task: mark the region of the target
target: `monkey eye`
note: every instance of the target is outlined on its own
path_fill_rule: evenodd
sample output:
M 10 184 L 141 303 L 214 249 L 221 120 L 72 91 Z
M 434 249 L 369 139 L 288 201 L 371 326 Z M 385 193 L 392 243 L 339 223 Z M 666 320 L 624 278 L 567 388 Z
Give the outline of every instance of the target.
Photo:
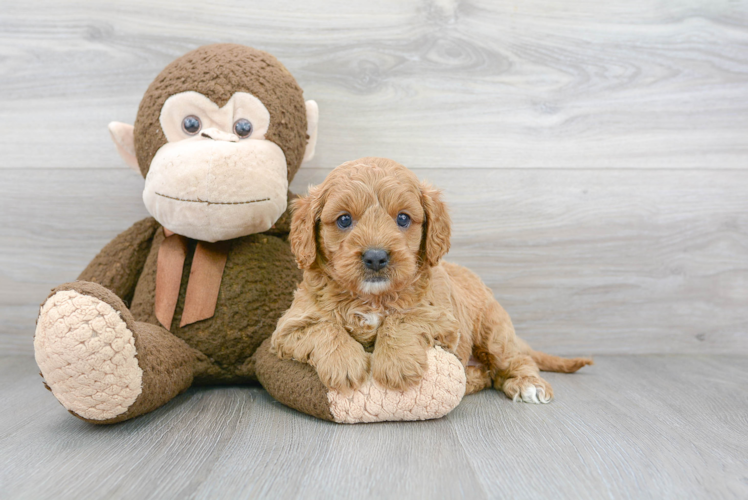
M 350 227 L 352 223 L 352 217 L 348 214 L 344 214 L 340 216 L 339 216 L 336 221 L 338 227 L 342 230 L 344 230 Z
M 200 122 L 199 118 L 193 115 L 189 115 L 183 119 L 182 128 L 187 134 L 192 135 L 196 134 L 200 130 L 201 126 L 201 122 Z
M 397 224 L 399 227 L 404 229 L 409 227 L 411 222 L 411 220 L 410 216 L 404 213 L 399 213 L 397 216 L 396 220 Z
M 233 128 L 235 134 L 241 138 L 245 138 L 249 136 L 253 129 L 252 123 L 248 120 L 243 118 L 236 121 Z

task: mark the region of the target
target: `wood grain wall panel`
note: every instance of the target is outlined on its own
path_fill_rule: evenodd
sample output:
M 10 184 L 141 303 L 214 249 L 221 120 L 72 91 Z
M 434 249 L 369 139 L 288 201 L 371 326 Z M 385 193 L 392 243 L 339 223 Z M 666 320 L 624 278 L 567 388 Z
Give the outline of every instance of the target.
M 2 2 L 0 27 L 0 168 L 110 168 L 117 165 L 105 126 L 110 120 L 133 121 L 142 92 L 167 63 L 190 49 L 213 42 L 238 42 L 269 50 L 284 62 L 321 109 L 320 141 L 314 167 L 328 168 L 351 158 L 368 155 L 392 157 L 422 168 L 746 168 L 748 121 L 748 9 L 745 2 L 704 0 L 653 3 L 645 0 L 631 2 L 473 1 L 290 2 L 168 1 L 91 2 L 53 1 Z M 42 137 L 46 147 L 36 147 Z

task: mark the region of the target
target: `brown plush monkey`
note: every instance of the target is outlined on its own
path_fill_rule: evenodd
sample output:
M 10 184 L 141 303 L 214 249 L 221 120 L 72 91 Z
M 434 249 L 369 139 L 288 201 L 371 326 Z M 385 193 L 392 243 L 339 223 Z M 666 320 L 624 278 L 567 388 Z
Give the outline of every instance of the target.
M 314 155 L 318 113 L 315 101 L 307 101 L 292 75 L 270 54 L 241 45 L 221 44 L 198 48 L 169 64 L 150 85 L 141 102 L 134 127 L 119 123 L 110 123 L 110 132 L 123 159 L 145 177 L 143 200 L 153 217 L 140 221 L 111 241 L 79 276 L 79 281 L 56 287 L 41 306 L 34 342 L 36 359 L 48 388 L 73 415 L 93 423 L 116 423 L 160 407 L 193 384 L 260 382 L 276 399 L 296 409 L 326 420 L 355 421 L 361 407 L 369 405 L 369 420 L 402 419 L 425 414 L 422 407 L 438 408 L 428 416 L 441 416 L 458 404 L 464 390 L 464 373 L 456 369 L 454 356 L 432 361 L 434 379 L 416 392 L 421 398 L 371 391 L 342 395 L 328 391 L 308 364 L 280 360 L 269 353 L 267 342 L 280 316 L 289 306 L 301 275 L 288 245 L 288 185 L 304 160 Z M 440 380 L 455 388 L 450 395 L 441 390 Z

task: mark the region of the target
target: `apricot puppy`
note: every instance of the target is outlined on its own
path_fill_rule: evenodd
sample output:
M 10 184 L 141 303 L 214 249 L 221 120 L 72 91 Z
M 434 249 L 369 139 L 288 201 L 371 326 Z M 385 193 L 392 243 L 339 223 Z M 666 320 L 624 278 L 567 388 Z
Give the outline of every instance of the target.
M 290 235 L 291 248 L 304 275 L 291 307 L 279 321 L 271 341 L 273 350 L 283 359 L 293 359 L 313 365 L 326 387 L 346 392 L 359 387 L 370 374 L 383 387 L 402 391 L 419 383 L 427 367 L 427 349 L 436 345 L 456 354 L 467 370 L 467 394 L 492 385 L 514 400 L 545 404 L 553 398 L 552 387 L 539 376 L 539 370 L 573 372 L 593 362 L 586 358 L 566 359 L 534 351 L 516 335 L 508 315 L 477 276 L 466 268 L 440 261 L 450 248 L 450 219 L 439 191 L 424 183 L 403 166 L 389 159 L 364 158 L 342 164 L 331 172 L 322 184 L 310 189 L 309 196 L 296 199 Z M 479 365 L 468 364 L 472 356 Z

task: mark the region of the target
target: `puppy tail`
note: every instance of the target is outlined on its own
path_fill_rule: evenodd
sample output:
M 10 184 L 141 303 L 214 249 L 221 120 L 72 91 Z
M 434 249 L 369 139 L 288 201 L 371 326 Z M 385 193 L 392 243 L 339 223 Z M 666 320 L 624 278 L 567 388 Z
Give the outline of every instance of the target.
M 545 371 L 567 373 L 573 373 L 585 366 L 594 364 L 593 360 L 587 357 L 573 358 L 565 358 L 552 355 L 531 349 L 529 345 L 521 339 L 515 338 L 521 351 L 526 354 L 529 354 L 538 366 L 541 371 Z
M 536 363 L 541 371 L 546 371 L 568 373 L 573 373 L 585 366 L 594 364 L 593 359 L 584 357 L 578 358 L 565 358 L 552 355 L 537 351 L 532 351 L 530 354 L 532 358 Z

